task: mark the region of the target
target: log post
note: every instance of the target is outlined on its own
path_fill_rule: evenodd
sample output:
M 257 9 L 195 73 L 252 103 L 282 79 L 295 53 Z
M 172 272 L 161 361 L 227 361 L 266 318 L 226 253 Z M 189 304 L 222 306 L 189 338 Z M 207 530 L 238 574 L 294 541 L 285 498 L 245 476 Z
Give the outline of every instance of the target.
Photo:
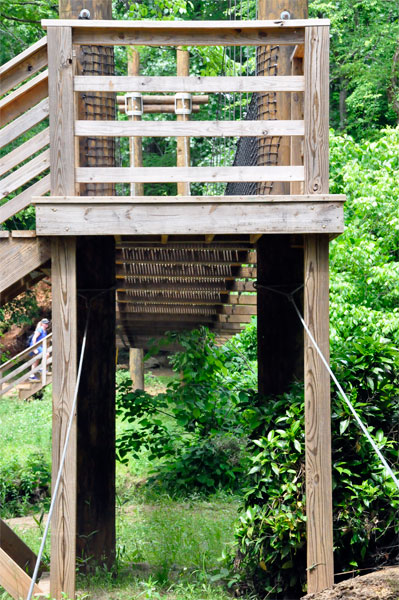
M 130 154 L 130 164 L 134 167 L 143 167 L 142 148 L 142 138 L 138 137 L 129 138 Z M 128 76 L 139 76 L 140 72 L 140 56 L 138 50 L 133 47 L 130 47 L 128 55 Z M 135 195 L 140 196 L 144 195 L 144 183 L 132 183 L 130 192 L 133 197 Z M 134 121 L 141 121 L 141 115 L 131 115 L 130 119 Z M 138 102 L 132 102 L 132 109 L 138 109 Z
M 177 166 L 179 167 L 190 166 L 190 137 L 177 137 Z M 181 47 L 177 47 L 177 76 L 185 77 L 189 76 L 189 51 L 185 50 Z M 190 195 L 190 184 L 185 182 L 177 182 L 177 195 Z M 183 114 L 176 114 L 177 121 L 185 121 L 189 120 L 189 115 Z M 177 106 L 183 108 L 187 106 L 187 101 L 179 100 L 177 102 Z
M 144 352 L 142 348 L 129 348 L 129 370 L 133 385 L 132 386 L 133 391 L 138 390 L 144 390 Z

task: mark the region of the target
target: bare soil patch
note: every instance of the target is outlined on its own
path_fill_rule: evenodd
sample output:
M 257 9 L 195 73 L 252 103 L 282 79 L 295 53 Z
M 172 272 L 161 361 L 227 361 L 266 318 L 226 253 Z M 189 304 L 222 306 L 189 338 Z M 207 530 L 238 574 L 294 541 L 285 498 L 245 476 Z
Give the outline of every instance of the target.
M 344 581 L 336 585 L 332 588 L 319 593 L 306 595 L 302 600 L 399 600 L 399 567 L 390 567 L 374 573 L 356 577 L 352 579 Z

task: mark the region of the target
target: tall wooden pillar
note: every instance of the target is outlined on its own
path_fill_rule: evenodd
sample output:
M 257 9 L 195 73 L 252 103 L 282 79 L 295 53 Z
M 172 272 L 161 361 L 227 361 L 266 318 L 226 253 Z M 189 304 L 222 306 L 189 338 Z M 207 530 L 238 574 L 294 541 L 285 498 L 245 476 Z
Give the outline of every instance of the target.
M 84 559 L 81 564 L 89 568 L 93 563 L 112 564 L 115 551 L 115 291 L 115 246 L 113 237 L 91 236 L 77 238 L 76 249 L 77 304 L 77 335 L 79 352 L 90 306 L 89 326 L 85 356 L 78 398 L 77 421 L 77 526 L 76 548 L 77 556 Z M 109 138 L 80 139 L 76 154 L 76 166 L 115 166 L 113 140 Z M 80 74 L 113 74 L 113 48 L 85 46 L 75 48 L 76 71 Z M 115 119 L 115 96 L 105 93 L 81 94 L 77 99 L 77 114 L 80 119 Z M 60 0 L 60 19 L 78 19 L 82 7 L 89 10 L 91 19 L 112 19 L 112 9 L 111 0 L 89 0 L 83 4 L 77 0 Z M 113 195 L 114 190 L 112 185 L 87 184 L 78 186 L 77 192 L 83 195 Z

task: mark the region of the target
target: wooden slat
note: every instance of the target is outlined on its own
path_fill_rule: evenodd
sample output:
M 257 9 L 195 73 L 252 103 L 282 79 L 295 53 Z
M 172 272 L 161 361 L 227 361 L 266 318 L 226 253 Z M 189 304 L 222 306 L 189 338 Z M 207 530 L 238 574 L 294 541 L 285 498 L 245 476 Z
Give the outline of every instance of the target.
M 139 205 L 126 206 L 117 204 L 63 205 L 37 204 L 37 230 L 40 235 L 136 235 L 187 234 L 276 233 L 330 233 L 343 231 L 343 211 L 341 203 L 309 203 L 261 204 L 191 204 Z
M 259 203 L 310 202 L 345 202 L 346 196 L 342 194 L 313 194 L 299 195 L 257 195 L 217 196 L 109 196 L 89 196 L 85 197 L 77 196 L 50 196 L 46 197 L 36 196 L 32 199 L 35 204 L 55 204 L 53 205 L 72 204 L 108 204 L 191 204 L 189 203 L 205 204 L 209 203 L 214 204 L 225 203 L 229 204 L 236 203 L 242 204 L 251 203 Z M 129 247 L 129 242 L 123 242 L 122 247 Z M 240 249 L 235 246 L 231 249 Z
M 22 82 L 28 77 L 34 75 L 42 68 L 47 65 L 47 38 L 46 36 L 0 67 L 0 95 L 3 95 Z
M 74 81 L 74 89 L 81 92 L 90 91 L 135 92 L 147 93 L 152 92 L 175 93 L 179 92 L 200 93 L 206 92 L 221 93 L 235 92 L 246 93 L 273 91 L 282 91 L 291 92 L 304 90 L 304 76 L 242 76 L 236 77 L 170 76 L 157 77 L 143 76 L 75 76 Z
M 332 586 L 334 582 L 333 553 L 332 490 L 331 473 L 330 377 L 306 332 L 305 335 L 305 441 L 306 463 L 306 486 L 308 593 L 316 593 Z M 305 270 L 304 319 L 327 361 L 329 360 L 329 284 L 328 263 L 329 245 L 328 236 L 305 236 Z
M 19 600 L 22 598 L 26 598 L 31 584 L 31 577 L 0 547 L 0 584 L 15 600 Z M 41 594 L 42 592 L 41 588 L 36 584 L 34 587 L 34 594 Z
M 32 575 L 36 562 L 37 558 L 35 554 L 21 539 L 1 518 L 0 520 L 0 547 L 21 569 L 29 575 Z
M 11 238 L 0 242 L 0 267 L 1 271 L 0 284 L 1 293 L 14 283 L 49 260 L 50 256 L 49 241 L 41 238 L 28 239 L 19 239 Z
M 50 150 L 47 149 L 24 165 L 0 181 L 0 199 L 5 197 L 20 187 L 26 184 L 27 182 L 36 177 L 50 167 Z
M 52 244 L 52 310 L 54 341 L 53 348 L 53 446 L 52 481 L 55 481 L 58 469 L 76 384 L 77 360 L 76 251 L 75 239 L 59 237 Z M 74 123 L 73 66 L 72 31 L 67 26 L 48 30 L 48 37 L 50 110 L 52 117 L 50 121 L 51 179 L 51 193 L 56 194 L 73 194 L 75 190 L 74 175 L 75 158 L 73 129 Z M 62 592 L 69 598 L 75 598 L 76 546 L 77 465 L 76 459 L 77 431 L 75 418 L 73 424 L 62 478 L 56 503 L 52 525 L 50 579 L 51 597 L 61 600 Z
M 239 29 L 242 31 L 248 31 L 260 29 L 288 30 L 318 26 L 330 26 L 330 19 L 324 19 L 260 20 L 241 20 L 233 21 L 229 20 L 197 21 L 193 20 L 181 21 L 109 20 L 96 20 L 92 21 L 88 20 L 56 19 L 42 19 L 41 23 L 43 28 L 54 27 L 71 27 L 74 31 L 87 29 L 88 31 L 99 29 L 107 30 L 120 29 L 127 31 L 143 31 L 148 30 L 155 36 L 157 32 L 165 30 L 177 35 L 179 31 L 189 29 L 202 32 L 211 31 L 217 29 L 221 31 L 235 31 Z M 265 38 L 264 43 L 268 43 Z M 178 45 L 178 40 L 174 43 Z
M 46 128 L 11 152 L 0 158 L 0 176 L 2 176 L 10 170 L 14 168 L 19 164 L 49 144 L 49 129 Z
M 306 87 L 305 92 L 305 105 L 304 109 L 305 117 L 304 158 L 305 170 L 305 178 L 304 193 L 328 193 L 329 167 L 329 29 L 312 27 L 306 30 L 305 49 L 306 59 L 304 65 Z
M 50 175 L 48 175 L 43 178 L 1 206 L 0 207 L 0 224 L 16 214 L 31 204 L 32 198 L 38 194 L 45 194 L 50 191 Z
M 5 125 L 22 114 L 41 100 L 48 96 L 48 72 L 44 71 L 5 97 L 0 102 L 0 122 Z
M 75 134 L 79 136 L 109 136 L 118 137 L 139 136 L 162 137 L 190 136 L 209 137 L 250 137 L 268 135 L 283 136 L 304 136 L 304 122 L 299 120 L 289 121 L 189 121 L 182 122 L 174 121 L 144 121 L 140 122 L 128 121 L 76 121 L 75 128 Z
M 8 125 L 0 130 L 0 148 L 1 148 L 10 143 L 24 133 L 47 118 L 49 114 L 49 101 L 47 97 L 29 110 L 24 114 Z
M 105 183 L 109 182 L 120 183 L 142 182 L 147 183 L 160 183 L 181 181 L 192 182 L 222 182 L 285 181 L 302 181 L 304 177 L 304 167 L 299 166 L 283 167 L 237 167 L 145 167 L 141 168 L 119 167 L 90 168 L 84 167 L 76 168 L 76 182 L 81 183 Z

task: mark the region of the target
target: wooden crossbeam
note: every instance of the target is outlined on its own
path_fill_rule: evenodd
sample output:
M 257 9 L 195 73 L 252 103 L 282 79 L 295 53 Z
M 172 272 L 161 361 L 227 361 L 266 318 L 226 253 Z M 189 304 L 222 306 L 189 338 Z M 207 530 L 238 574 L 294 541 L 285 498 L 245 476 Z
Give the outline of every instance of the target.
M 3 95 L 18 85 L 28 77 L 32 76 L 45 66 L 47 65 L 47 38 L 46 36 L 0 67 L 0 95 Z
M 35 196 L 32 201 L 36 204 L 57 204 L 61 205 L 65 203 L 69 205 L 76 204 L 161 204 L 205 204 L 209 203 L 214 204 L 225 203 L 229 204 L 238 203 L 242 204 L 253 203 L 263 203 L 270 204 L 274 203 L 307 202 L 345 202 L 346 196 L 342 194 L 297 194 L 291 195 L 287 194 L 285 195 L 265 195 L 209 196 L 94 196 L 53 196 L 45 197 Z M 139 242 L 135 239 L 134 241 L 125 240 L 121 246 L 126 247 L 130 244 L 136 245 Z M 229 241 L 235 247 L 235 241 L 224 240 L 220 242 L 225 244 Z M 173 240 L 172 244 L 177 244 L 176 240 Z M 197 241 L 196 244 L 202 243 Z
M 299 120 L 279 121 L 180 121 L 96 121 L 80 121 L 75 122 L 75 135 L 82 136 L 140 137 L 144 136 L 155 137 L 176 137 L 180 136 L 203 137 L 248 137 L 272 135 L 277 136 L 304 136 L 304 121 Z
M 13 284 L 49 260 L 50 256 L 50 249 L 48 240 L 41 238 L 23 239 L 10 238 L 9 240 L 0 240 L 0 263 L 1 267 L 0 292 L 4 291 Z
M 0 584 L 15 600 L 19 600 L 26 597 L 30 588 L 31 580 L 30 576 L 0 547 Z M 36 583 L 34 589 L 34 595 L 41 595 L 44 593 Z
M 107 76 L 74 76 L 74 90 L 80 92 L 95 91 L 102 92 L 106 91 L 119 92 L 136 92 L 149 93 L 153 92 L 174 93 L 182 92 L 195 93 L 227 93 L 234 92 L 238 93 L 273 92 L 279 91 L 292 92 L 304 91 L 304 76 L 250 76 L 228 77 L 200 76 L 162 76 L 158 77 L 128 76 Z
M 35 554 L 21 539 L 1 518 L 0 520 L 0 548 L 25 572 L 29 575 L 32 575 L 34 570 L 37 558 Z M 39 569 L 39 576 L 42 570 L 43 569 Z

